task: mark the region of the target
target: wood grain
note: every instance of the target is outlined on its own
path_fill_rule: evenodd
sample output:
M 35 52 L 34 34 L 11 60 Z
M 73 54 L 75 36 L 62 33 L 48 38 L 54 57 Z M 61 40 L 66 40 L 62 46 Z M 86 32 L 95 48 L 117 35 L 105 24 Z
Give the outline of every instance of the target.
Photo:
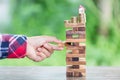
M 66 39 L 66 42 L 86 42 L 86 39 Z
M 66 28 L 73 27 L 85 27 L 85 24 L 83 23 L 69 23 L 67 24 L 66 22 L 65 26 Z
M 69 65 L 86 65 L 86 61 L 84 60 L 82 61 L 67 61 L 66 64 Z
M 87 71 L 84 69 L 73 69 L 67 68 L 67 72 L 78 72 L 85 73 Z
M 66 56 L 67 57 L 81 57 L 79 58 L 85 57 L 85 54 L 71 54 L 67 53 Z

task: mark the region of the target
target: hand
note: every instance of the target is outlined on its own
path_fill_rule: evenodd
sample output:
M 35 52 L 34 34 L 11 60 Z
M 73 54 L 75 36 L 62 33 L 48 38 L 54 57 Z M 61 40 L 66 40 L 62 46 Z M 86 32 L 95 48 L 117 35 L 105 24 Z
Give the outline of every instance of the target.
M 50 44 L 49 42 L 59 43 L 57 44 L 62 43 L 61 41 L 54 37 L 46 36 L 36 36 L 34 37 L 28 37 L 27 40 L 27 51 L 26 55 L 29 59 L 33 59 L 32 60 L 37 62 L 40 61 L 44 60 L 45 58 L 50 57 L 50 56 L 54 51 L 55 50 L 60 50 L 64 49 L 55 45 Z

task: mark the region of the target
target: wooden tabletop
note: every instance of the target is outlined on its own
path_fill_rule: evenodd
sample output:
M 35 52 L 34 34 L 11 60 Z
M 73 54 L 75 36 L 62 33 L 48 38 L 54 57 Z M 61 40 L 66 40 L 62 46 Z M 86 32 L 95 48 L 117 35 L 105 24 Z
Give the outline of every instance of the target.
M 49 67 L 43 67 L 45 66 L 37 67 L 39 66 L 35 67 L 37 66 L 23 67 L 7 67 L 1 66 L 0 69 L 0 80 L 120 80 L 120 67 L 87 67 L 87 75 L 85 79 L 85 77 L 81 78 L 66 78 L 66 67 L 56 67 L 58 66 L 54 67 L 53 66 Z

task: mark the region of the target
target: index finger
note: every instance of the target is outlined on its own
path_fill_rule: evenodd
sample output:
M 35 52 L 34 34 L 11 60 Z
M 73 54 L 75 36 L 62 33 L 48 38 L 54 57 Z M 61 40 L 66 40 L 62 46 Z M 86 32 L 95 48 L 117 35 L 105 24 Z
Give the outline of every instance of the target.
M 47 42 L 51 42 L 58 43 L 58 44 L 63 42 L 55 37 L 49 36 L 45 36 L 45 38 Z
M 52 46 L 51 47 L 55 50 L 59 50 L 57 51 L 62 50 L 65 48 L 61 47 L 60 47 L 57 45 L 50 44 L 48 44 Z

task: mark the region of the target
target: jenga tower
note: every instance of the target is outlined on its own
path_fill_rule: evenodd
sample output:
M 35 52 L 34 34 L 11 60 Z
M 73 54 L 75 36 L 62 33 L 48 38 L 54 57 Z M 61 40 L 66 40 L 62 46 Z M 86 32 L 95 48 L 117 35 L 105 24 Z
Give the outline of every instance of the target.
M 85 29 L 86 30 L 85 26 L 86 20 L 85 10 L 84 7 L 80 6 L 79 9 L 79 15 L 77 17 L 75 16 L 70 19 L 72 20 L 65 20 L 66 34 L 66 45 L 65 43 L 67 52 L 66 55 L 66 66 L 67 64 L 66 72 L 66 76 L 69 77 L 81 77 L 86 75 L 86 57 L 85 59 L 86 52 L 85 54 L 86 47 L 85 43 L 86 39 L 86 33 Z

